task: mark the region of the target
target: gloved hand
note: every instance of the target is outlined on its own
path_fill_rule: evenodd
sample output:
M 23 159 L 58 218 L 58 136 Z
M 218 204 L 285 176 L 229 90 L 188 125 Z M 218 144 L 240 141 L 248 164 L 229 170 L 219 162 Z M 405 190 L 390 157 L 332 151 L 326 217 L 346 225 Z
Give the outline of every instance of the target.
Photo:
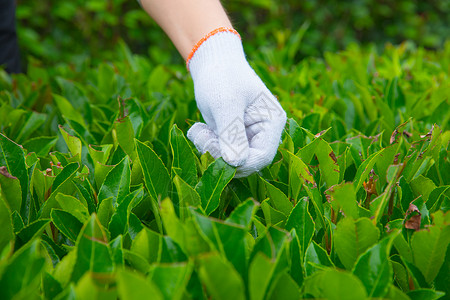
M 263 168 L 271 163 L 275 155 L 280 142 L 280 137 L 286 121 L 286 114 L 277 100 L 267 88 L 247 62 L 239 35 L 235 32 L 226 31 L 213 34 L 201 43 L 187 63 L 193 79 L 197 105 L 206 123 L 196 123 L 189 129 L 187 136 L 201 153 L 209 152 L 215 158 L 221 157 L 231 165 L 237 167 L 236 177 L 244 177 Z

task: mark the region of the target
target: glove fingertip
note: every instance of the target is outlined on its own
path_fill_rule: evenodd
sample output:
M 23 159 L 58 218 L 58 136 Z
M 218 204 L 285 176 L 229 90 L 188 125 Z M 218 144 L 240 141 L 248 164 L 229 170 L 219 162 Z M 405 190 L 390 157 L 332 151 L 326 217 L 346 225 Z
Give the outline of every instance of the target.
M 198 122 L 193 125 L 190 128 L 187 133 L 187 135 L 188 139 L 194 143 L 195 143 L 196 138 L 204 131 L 210 131 L 212 132 L 206 124 L 199 122 Z
M 238 167 L 244 165 L 247 160 L 249 152 L 248 147 L 245 149 L 241 149 L 238 151 L 230 149 L 232 147 L 226 147 L 226 149 L 225 150 L 222 146 L 222 151 L 221 151 L 223 159 L 230 165 L 236 167 Z

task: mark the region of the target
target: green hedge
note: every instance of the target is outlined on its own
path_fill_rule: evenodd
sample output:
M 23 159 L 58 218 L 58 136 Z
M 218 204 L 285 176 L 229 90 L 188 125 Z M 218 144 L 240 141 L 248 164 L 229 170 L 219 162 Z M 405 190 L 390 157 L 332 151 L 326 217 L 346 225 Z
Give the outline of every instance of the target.
M 366 43 L 373 42 L 383 47 L 386 42 L 397 44 L 407 39 L 413 41 L 418 45 L 430 48 L 442 47 L 446 37 L 450 36 L 450 5 L 448 1 L 442 0 L 419 1 L 397 0 L 378 1 L 374 0 L 351 1 L 275 0 L 231 0 L 223 3 L 239 31 L 243 33 L 248 48 L 252 50 L 262 46 L 283 46 L 284 42 L 300 30 L 306 30 L 302 44 L 295 58 L 312 55 L 319 56 L 325 51 L 334 51 L 342 49 L 353 42 Z M 124 39 L 134 52 L 148 54 L 155 60 L 164 62 L 168 60 L 180 60 L 169 40 L 154 22 L 145 13 L 135 1 L 115 0 L 104 1 L 100 0 L 49 1 L 41 2 L 19 0 L 17 13 L 19 26 L 20 42 L 24 56 L 31 55 L 47 61 L 72 61 L 84 55 L 105 58 L 110 57 L 111 51 L 120 39 Z M 155 54 L 155 47 L 164 50 Z
M 450 239 L 449 88 L 450 42 L 440 51 L 427 51 L 408 42 L 396 47 L 389 46 L 381 53 L 352 46 L 340 53 L 326 53 L 324 59 L 309 58 L 296 65 L 290 62 L 299 44 L 292 40 L 282 48 L 250 53 L 255 69 L 279 98 L 289 117 L 277 155 L 270 166 L 247 178 L 233 179 L 235 170 L 220 159 L 215 161 L 207 154 L 201 156 L 184 136 L 189 124 L 201 118 L 195 105 L 192 82 L 183 65 L 156 64 L 145 57 L 132 54 L 122 43 L 112 61 L 94 65 L 89 60 L 78 63 L 63 63 L 51 68 L 33 59 L 28 74 L 10 77 L 0 71 L 0 292 L 0 299 L 38 298 L 53 299 L 283 299 L 316 298 L 339 299 L 436 299 L 449 294 Z

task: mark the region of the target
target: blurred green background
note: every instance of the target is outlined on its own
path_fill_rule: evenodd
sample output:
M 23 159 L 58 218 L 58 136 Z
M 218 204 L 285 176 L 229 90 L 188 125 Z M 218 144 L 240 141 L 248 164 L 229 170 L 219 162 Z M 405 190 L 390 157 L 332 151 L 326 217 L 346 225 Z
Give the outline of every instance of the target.
M 373 43 L 382 48 L 386 42 L 397 44 L 405 40 L 411 40 L 420 46 L 428 48 L 440 48 L 450 34 L 450 0 L 411 1 L 405 0 L 359 0 L 347 1 L 325 0 L 230 0 L 222 2 L 239 32 L 244 36 L 246 49 L 253 51 L 266 48 L 283 47 L 292 36 L 303 41 L 294 59 L 297 61 L 306 56 L 322 56 L 323 51 L 337 51 L 354 42 L 362 44 Z M 55 0 L 43 1 L 17 0 L 18 31 L 23 60 L 31 55 L 48 64 L 89 59 L 110 59 L 119 41 L 124 39 L 134 53 L 150 55 L 151 60 L 158 63 L 177 63 L 182 61 L 170 41 L 162 31 L 140 7 L 135 0 L 77 0 L 67 1 Z

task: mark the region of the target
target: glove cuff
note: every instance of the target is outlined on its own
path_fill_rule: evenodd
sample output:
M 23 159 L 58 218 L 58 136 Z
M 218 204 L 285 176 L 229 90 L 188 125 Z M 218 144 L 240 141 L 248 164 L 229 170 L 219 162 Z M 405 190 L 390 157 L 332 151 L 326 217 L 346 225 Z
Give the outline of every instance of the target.
M 212 63 L 217 63 L 230 60 L 235 60 L 238 58 L 245 58 L 241 40 L 239 33 L 235 30 L 231 28 L 220 27 L 210 32 L 197 43 L 193 48 L 186 61 L 186 68 L 192 73 L 197 69 L 203 66 Z

